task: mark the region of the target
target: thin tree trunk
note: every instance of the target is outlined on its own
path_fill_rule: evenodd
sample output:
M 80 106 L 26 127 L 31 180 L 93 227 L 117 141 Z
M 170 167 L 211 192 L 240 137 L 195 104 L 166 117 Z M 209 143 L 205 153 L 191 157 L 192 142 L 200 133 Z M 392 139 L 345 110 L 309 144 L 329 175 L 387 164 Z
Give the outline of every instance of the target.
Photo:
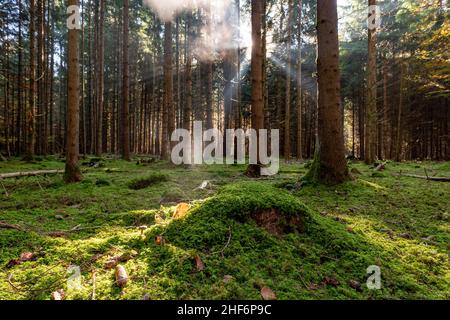
M 287 31 L 288 34 L 286 44 L 287 59 L 286 68 L 286 80 L 285 113 L 285 121 L 284 128 L 285 132 L 284 137 L 284 156 L 286 161 L 290 160 L 291 156 L 291 138 L 290 134 L 291 130 L 290 122 L 291 118 L 291 80 L 292 58 L 291 48 L 292 36 L 293 8 L 293 0 L 289 0 Z
M 123 5 L 123 68 L 122 99 L 122 115 L 121 119 L 122 125 L 121 141 L 122 149 L 122 158 L 127 161 L 130 161 L 130 144 L 129 121 L 129 66 L 128 62 L 129 56 L 129 0 L 124 0 Z
M 302 132 L 302 48 L 301 44 L 302 36 L 302 0 L 298 0 L 297 7 L 298 17 L 297 15 L 298 26 L 298 30 L 297 39 L 298 43 L 297 72 L 297 117 L 297 160 L 303 160 L 302 148 L 303 149 L 302 141 L 303 137 Z
M 30 4 L 29 41 L 30 51 L 29 49 L 30 72 L 29 99 L 29 109 L 27 115 L 27 131 L 28 129 L 27 138 L 27 150 L 25 160 L 32 160 L 34 156 L 35 140 L 35 115 L 36 101 L 35 96 L 36 92 L 35 69 L 35 0 L 30 0 Z
M 366 149 L 365 156 L 365 162 L 368 164 L 372 164 L 375 160 L 377 149 L 376 137 L 377 127 L 377 73 L 376 54 L 377 56 L 376 47 L 376 30 L 372 26 L 368 31 L 368 77 L 367 75 L 368 83 L 368 88 L 366 116 L 366 140 L 365 145 Z M 369 0 L 369 6 L 376 5 L 378 1 L 374 0 Z M 377 20 L 380 17 L 376 17 Z
M 79 104 L 80 100 L 79 65 L 79 30 L 75 29 L 70 29 L 68 39 L 68 100 L 67 123 L 66 165 L 64 179 L 66 183 L 73 183 L 81 180 L 81 172 L 78 164 L 79 158 Z M 69 5 L 78 5 L 78 0 L 69 0 Z
M 172 65 L 173 61 L 172 54 L 172 22 L 165 22 L 164 41 L 164 108 L 163 112 L 162 149 L 162 158 L 169 161 L 170 154 L 169 150 L 170 146 L 170 136 L 174 129 L 174 119 L 173 96 L 173 78 Z

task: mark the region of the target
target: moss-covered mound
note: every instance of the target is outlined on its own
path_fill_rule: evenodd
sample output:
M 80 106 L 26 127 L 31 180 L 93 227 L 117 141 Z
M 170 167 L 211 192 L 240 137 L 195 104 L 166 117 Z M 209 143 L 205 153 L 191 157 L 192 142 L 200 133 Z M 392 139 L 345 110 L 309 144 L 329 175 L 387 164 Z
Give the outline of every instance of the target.
M 275 188 L 271 185 L 254 182 L 243 182 L 229 185 L 220 190 L 218 194 L 195 206 L 185 218 L 172 222 L 166 231 L 168 239 L 178 244 L 188 245 L 198 248 L 203 248 L 223 243 L 230 231 L 231 225 L 242 224 L 248 224 L 254 227 L 257 226 L 269 233 L 278 237 L 294 232 L 304 232 L 306 223 L 311 219 L 311 212 L 302 202 L 285 191 Z

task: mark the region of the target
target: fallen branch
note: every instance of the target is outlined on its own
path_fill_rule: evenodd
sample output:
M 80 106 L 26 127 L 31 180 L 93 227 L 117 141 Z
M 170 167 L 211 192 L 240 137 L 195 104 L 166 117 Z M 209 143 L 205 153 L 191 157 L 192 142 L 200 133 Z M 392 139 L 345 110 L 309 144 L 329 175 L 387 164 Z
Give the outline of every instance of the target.
M 450 178 L 448 177 L 436 177 L 424 176 L 409 174 L 399 173 L 397 174 L 392 174 L 395 176 L 400 177 L 402 176 L 415 178 L 427 180 L 431 181 L 444 182 L 450 182 Z
M 8 173 L 4 174 L 0 174 L 0 180 L 8 178 L 24 177 L 35 176 L 45 175 L 54 174 L 60 174 L 64 173 L 64 170 L 43 170 L 39 171 L 23 172 Z
M 0 221 L 0 229 L 11 229 L 19 231 L 25 231 L 22 227 L 18 225 L 10 224 Z

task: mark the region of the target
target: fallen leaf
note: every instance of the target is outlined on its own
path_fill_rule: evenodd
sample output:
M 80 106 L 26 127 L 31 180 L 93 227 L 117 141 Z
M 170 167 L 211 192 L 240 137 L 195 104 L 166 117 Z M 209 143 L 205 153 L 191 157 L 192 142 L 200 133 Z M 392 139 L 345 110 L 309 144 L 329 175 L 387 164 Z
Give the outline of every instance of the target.
M 106 269 L 110 269 L 115 268 L 118 264 L 118 260 L 114 259 L 112 259 L 108 260 L 104 265 L 105 270 Z
M 160 236 L 156 236 L 155 239 L 155 244 L 158 245 L 163 245 L 165 244 L 165 240 L 164 237 L 159 235 Z
M 51 296 L 52 300 L 54 300 L 59 301 L 64 300 L 65 296 L 65 292 L 61 289 L 59 290 L 58 290 L 52 293 Z
M 22 264 L 20 263 L 22 262 L 17 259 L 13 259 L 9 261 L 6 266 L 8 268 L 12 268 L 14 266 Z
M 200 257 L 200 256 L 197 255 L 195 258 L 196 268 L 198 272 L 204 271 L 205 267 L 204 263 L 203 262 Z
M 350 280 L 349 283 L 350 287 L 354 289 L 359 292 L 361 292 L 362 291 L 361 284 L 359 281 L 355 280 Z
M 122 288 L 127 284 L 129 279 L 126 271 L 125 267 L 121 265 L 118 265 L 116 268 L 115 277 L 116 275 L 116 282 L 119 287 Z
M 308 286 L 308 290 L 318 290 L 320 287 L 318 284 L 312 283 Z
M 176 220 L 184 218 L 189 210 L 189 204 L 185 203 L 179 203 L 175 209 L 175 210 L 174 214 L 173 219 Z
M 34 254 L 30 252 L 25 252 L 20 255 L 19 260 L 23 262 L 30 261 L 34 258 Z
M 332 277 L 325 277 L 322 282 L 323 283 L 327 285 L 335 286 L 335 287 L 339 285 L 340 284 L 338 280 Z
M 275 293 L 269 288 L 265 286 L 261 289 L 261 295 L 264 301 L 265 300 L 275 300 L 277 299 Z

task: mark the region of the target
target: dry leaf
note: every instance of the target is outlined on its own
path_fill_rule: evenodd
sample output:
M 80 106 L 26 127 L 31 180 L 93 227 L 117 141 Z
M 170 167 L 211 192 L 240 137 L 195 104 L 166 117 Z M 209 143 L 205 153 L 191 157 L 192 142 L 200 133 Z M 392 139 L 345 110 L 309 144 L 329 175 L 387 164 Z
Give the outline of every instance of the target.
M 17 259 L 13 259 L 9 261 L 6 266 L 8 268 L 12 268 L 14 266 L 22 264 L 20 263 L 22 262 Z
M 184 218 L 189 210 L 189 204 L 185 203 L 179 203 L 175 209 L 175 210 L 173 218 L 174 219 L 176 220 Z
M 108 260 L 104 265 L 104 268 L 107 269 L 111 269 L 116 267 L 118 263 L 118 260 L 114 259 L 112 259 Z
M 159 235 L 160 236 L 156 236 L 155 239 L 155 244 L 158 245 L 163 245 L 165 244 L 165 240 L 164 237 Z
M 200 256 L 197 255 L 195 258 L 196 267 L 197 271 L 202 272 L 200 271 L 204 271 L 205 267 L 205 266 L 203 262 L 200 257 Z
M 65 296 L 65 292 L 61 289 L 59 290 L 58 290 L 52 293 L 51 296 L 52 300 L 59 301 L 64 300 Z
M 349 283 L 350 287 L 360 292 L 361 290 L 362 292 L 361 283 L 358 281 L 354 280 L 350 280 Z
M 339 285 L 340 284 L 338 280 L 332 277 L 325 277 L 322 282 L 323 283 L 327 285 L 335 286 L 335 287 Z
M 261 290 L 261 295 L 264 301 L 265 300 L 275 300 L 277 299 L 275 294 L 271 289 L 267 287 L 263 287 Z
M 19 260 L 23 262 L 30 261 L 34 258 L 34 254 L 30 252 L 25 252 L 20 255 Z
M 116 275 L 116 282 L 119 287 L 122 288 L 127 284 L 129 279 L 125 268 L 122 265 L 118 265 L 116 268 L 115 277 Z
M 318 284 L 312 283 L 308 285 L 308 290 L 313 290 L 311 291 L 315 290 L 318 290 L 320 287 Z

